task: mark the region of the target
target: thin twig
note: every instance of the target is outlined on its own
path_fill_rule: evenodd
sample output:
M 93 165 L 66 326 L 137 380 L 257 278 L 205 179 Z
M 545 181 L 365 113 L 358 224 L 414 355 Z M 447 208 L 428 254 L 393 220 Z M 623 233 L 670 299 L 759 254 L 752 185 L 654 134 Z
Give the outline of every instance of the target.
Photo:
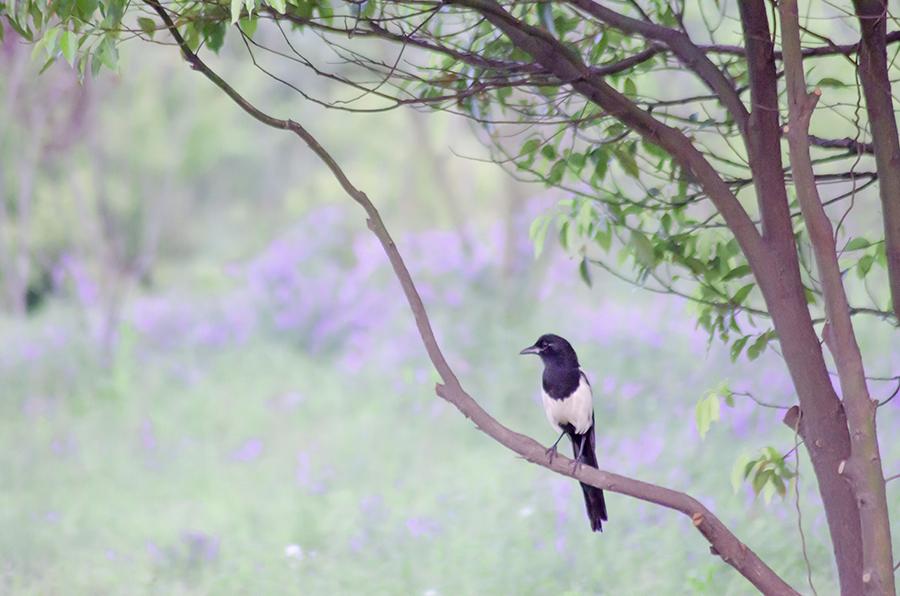
M 798 417 L 794 429 L 794 440 L 795 466 L 795 478 L 794 482 L 795 496 L 795 506 L 797 514 L 797 526 L 801 541 L 801 548 L 806 567 L 808 583 L 813 594 L 819 596 L 813 583 L 811 562 L 808 556 L 806 540 L 802 525 L 802 514 L 800 504 L 800 494 L 799 489 L 800 475 L 799 428 L 802 412 Z

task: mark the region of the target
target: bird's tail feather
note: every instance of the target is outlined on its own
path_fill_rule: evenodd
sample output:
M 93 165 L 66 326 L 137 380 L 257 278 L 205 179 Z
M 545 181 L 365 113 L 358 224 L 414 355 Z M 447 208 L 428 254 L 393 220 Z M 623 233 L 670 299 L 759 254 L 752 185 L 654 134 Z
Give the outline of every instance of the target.
M 587 514 L 593 531 L 602 531 L 602 522 L 607 520 L 607 513 L 603 490 L 580 482 L 584 497 Z M 571 434 L 574 452 L 578 462 L 594 468 L 598 468 L 595 449 L 594 430 L 592 426 L 587 433 L 582 435 Z M 582 447 L 581 442 L 586 442 Z M 578 456 L 579 450 L 582 454 Z

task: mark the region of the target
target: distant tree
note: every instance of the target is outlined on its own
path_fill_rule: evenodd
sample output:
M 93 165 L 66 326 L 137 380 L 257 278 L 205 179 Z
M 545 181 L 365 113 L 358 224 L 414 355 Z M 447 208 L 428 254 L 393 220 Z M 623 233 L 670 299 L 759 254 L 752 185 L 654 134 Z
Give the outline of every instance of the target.
M 0 85 L 0 97 L 4 98 L 3 111 L 0 115 L 0 291 L 0 305 L 8 312 L 23 315 L 42 301 L 50 283 L 47 263 L 42 261 L 43 251 L 33 233 L 35 214 L 39 206 L 35 204 L 35 189 L 40 170 L 50 164 L 78 139 L 84 128 L 89 101 L 75 74 L 61 67 L 35 81 L 30 52 L 15 33 L 0 41 L 0 71 L 4 72 Z
M 682 0 L 577 0 L 499 3 L 495 0 L 367 0 L 333 4 L 326 0 L 248 0 L 181 2 L 105 0 L 1 1 L 8 25 L 37 45 L 35 51 L 51 60 L 61 56 L 83 74 L 117 66 L 117 45 L 128 38 L 176 41 L 187 61 L 262 123 L 296 133 L 326 162 L 347 192 L 366 210 L 371 228 L 378 235 L 408 296 L 428 352 L 444 383 L 437 389 L 490 435 L 529 459 L 592 484 L 674 508 L 690 515 L 717 554 L 766 594 L 794 591 L 695 500 L 679 493 L 603 472 L 569 469 L 561 459 L 547 465 L 538 444 L 501 426 L 470 400 L 440 353 L 410 277 L 374 206 L 302 125 L 271 116 L 248 101 L 207 66 L 200 54 L 219 51 L 230 24 L 254 65 L 279 84 L 337 111 L 373 111 L 410 106 L 459 112 L 476 122 L 496 161 L 522 177 L 567 191 L 572 198 L 532 226 L 532 236 L 539 249 L 554 218 L 564 247 L 580 257 L 585 281 L 598 266 L 653 290 L 680 295 L 698 304 L 700 325 L 730 347 L 732 358 L 754 358 L 776 341 L 796 388 L 798 403 L 786 416 L 810 455 L 829 526 L 843 594 L 894 594 L 890 523 L 876 424 L 879 403 L 871 397 L 853 323 L 856 316 L 876 317 L 895 326 L 900 310 L 900 151 L 891 86 L 900 31 L 887 31 L 891 18 L 886 0 L 859 0 L 808 4 L 801 19 L 796 1 L 689 2 Z M 783 492 L 791 472 L 776 453 L 751 463 L 745 471 L 756 489 Z M 347 86 L 351 94 L 341 99 L 315 97 L 298 82 L 302 70 Z M 865 230 L 852 208 L 876 190 L 881 202 L 880 228 Z M 340 60 L 317 63 L 302 52 L 309 43 L 326 44 Z M 717 399 L 697 404 L 701 425 L 712 419 Z M 611 265 L 604 255 L 618 251 L 620 265 Z M 839 379 L 840 396 L 832 385 L 829 367 Z M 840 26 L 849 43 L 834 40 Z M 393 55 L 375 41 L 397 46 Z

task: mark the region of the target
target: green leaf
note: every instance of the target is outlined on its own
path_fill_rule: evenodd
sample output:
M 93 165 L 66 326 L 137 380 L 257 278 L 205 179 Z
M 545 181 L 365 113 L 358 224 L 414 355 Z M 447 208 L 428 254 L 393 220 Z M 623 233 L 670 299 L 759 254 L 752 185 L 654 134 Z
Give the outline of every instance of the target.
M 48 58 L 52 58 L 55 54 L 57 49 L 57 38 L 60 32 L 59 26 L 51 27 L 46 30 L 41 41 L 44 43 L 47 53 Z
M 42 37 L 33 45 L 30 57 L 32 61 L 35 61 L 40 54 L 46 49 L 47 45 L 47 37 Z
M 567 164 L 566 159 L 560 159 L 552 166 L 547 177 L 547 184 L 552 186 L 559 184 L 562 180 L 566 170 Z
M 94 56 L 94 63 L 97 63 L 98 59 L 100 64 L 110 70 L 116 70 L 118 62 L 118 50 L 110 37 L 104 37 L 103 41 L 100 44 Z
M 639 178 L 639 169 L 636 161 L 633 155 L 627 150 L 621 147 L 615 147 L 614 152 L 615 156 L 620 165 L 628 175 L 634 178 Z
M 543 250 L 546 236 L 550 221 L 550 217 L 543 215 L 535 219 L 532 223 L 529 229 L 529 236 L 534 245 L 534 252 L 536 260 L 540 256 Z
M 590 158 L 595 164 L 594 176 L 599 180 L 603 180 L 605 177 L 608 169 L 609 153 L 602 148 L 598 148 L 591 151 Z
M 784 497 L 786 494 L 786 486 L 782 478 L 778 474 L 773 474 L 771 479 L 776 491 L 779 496 Z
M 331 21 L 334 13 L 330 3 L 326 0 L 319 0 L 319 3 L 317 7 L 317 11 L 320 17 L 325 20 L 329 22 Z
M 857 264 L 857 274 L 860 279 L 865 278 L 869 272 L 875 260 L 875 256 L 867 254 L 860 258 Z
M 232 25 L 239 21 L 244 2 L 244 0 L 231 0 L 230 6 L 231 20 Z
M 723 282 L 731 281 L 749 275 L 751 272 L 749 265 L 745 264 L 736 267 L 730 270 L 722 279 Z
M 770 332 L 766 332 L 759 335 L 747 350 L 747 355 L 751 361 L 756 359 L 766 348 L 771 338 Z
M 557 36 L 556 30 L 553 18 L 552 6 L 552 2 L 546 0 L 540 4 L 538 12 L 539 19 L 544 28 L 552 35 L 555 37 Z
M 751 283 L 740 288 L 735 294 L 732 299 L 733 304 L 741 305 L 747 297 L 753 288 L 755 284 Z
M 206 43 L 206 47 L 217 54 L 223 45 L 227 24 L 221 21 L 214 22 L 206 22 L 200 24 L 200 31 Z
M 752 484 L 755 493 L 758 495 L 763 488 L 766 484 L 771 476 L 772 472 L 768 469 L 759 471 L 753 479 Z
M 99 0 L 75 0 L 75 6 L 78 17 L 81 21 L 88 22 L 91 20 L 99 5 Z
M 7 19 L 8 23 L 13 29 L 17 33 L 25 39 L 30 42 L 34 42 L 34 37 L 32 32 L 26 23 L 24 27 L 18 23 L 15 19 L 11 17 L 7 13 Z
M 846 246 L 844 250 L 847 251 L 852 251 L 861 249 L 866 248 L 871 244 L 868 240 L 862 237 L 856 237 L 851 240 Z
M 522 146 L 520 150 L 520 156 L 532 156 L 537 150 L 541 143 L 541 139 L 537 138 L 531 138 L 525 142 Z
M 705 436 L 711 427 L 712 422 L 719 420 L 720 412 L 719 396 L 714 393 L 710 393 L 699 400 L 695 408 L 695 416 L 697 428 L 702 440 Z
M 126 0 L 105 0 L 104 4 L 105 8 L 105 16 L 104 23 L 108 29 L 117 29 L 122 19 L 124 13 Z
M 239 20 L 239 27 L 249 38 L 253 38 L 258 26 L 258 20 L 255 16 L 250 18 L 243 18 Z
M 540 153 L 547 159 L 551 160 L 555 159 L 557 154 L 555 148 L 550 144 L 546 144 L 541 147 Z
M 579 273 L 581 278 L 588 287 L 592 287 L 592 282 L 588 266 L 587 258 L 583 258 L 579 266 Z
M 580 173 L 583 169 L 586 162 L 586 157 L 584 153 L 573 152 L 568 156 L 567 161 L 570 166 L 576 173 Z
M 744 347 L 750 338 L 750 336 L 743 336 L 737 340 L 733 343 L 730 351 L 730 355 L 732 362 L 735 362 L 739 357 Z
M 630 77 L 625 79 L 624 86 L 624 93 L 626 96 L 635 97 L 637 94 L 637 89 L 635 84 Z
M 138 24 L 140 28 L 148 37 L 153 38 L 156 28 L 156 24 L 154 20 L 150 18 L 144 17 L 138 17 Z
M 65 30 L 60 37 L 59 45 L 63 56 L 70 66 L 73 66 L 76 53 L 78 40 L 76 34 L 69 30 Z
M 587 200 L 583 200 L 576 216 L 575 217 L 578 232 L 583 235 L 589 235 L 594 219 L 594 213 L 592 201 Z
M 835 78 L 829 77 L 825 77 L 820 79 L 816 86 L 823 87 L 846 87 L 847 85 L 843 82 Z
M 632 246 L 636 261 L 646 267 L 653 268 L 656 264 L 653 245 L 645 234 L 635 230 L 631 232 L 630 241 Z
M 569 247 L 569 237 L 570 223 L 569 219 L 562 222 L 559 231 L 559 241 L 564 250 L 568 251 Z
M 604 251 L 608 252 L 611 246 L 612 238 L 612 228 L 608 225 L 603 229 L 597 229 L 595 237 L 598 244 Z
M 285 14 L 286 8 L 286 0 L 267 0 L 267 2 L 274 10 L 280 14 Z

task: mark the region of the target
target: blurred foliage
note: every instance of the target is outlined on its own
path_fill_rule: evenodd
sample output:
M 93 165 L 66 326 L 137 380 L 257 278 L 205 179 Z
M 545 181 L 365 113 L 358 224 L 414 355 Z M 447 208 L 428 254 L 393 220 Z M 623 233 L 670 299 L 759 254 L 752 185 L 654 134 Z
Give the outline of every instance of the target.
M 756 357 L 775 337 L 767 321 L 765 307 L 737 243 L 695 182 L 682 171 L 675 159 L 557 81 L 521 70 L 531 61 L 490 23 L 464 7 L 422 7 L 394 2 L 331 2 L 324 0 L 166 2 L 191 50 L 222 51 L 228 30 L 243 44 L 253 65 L 288 92 L 344 112 L 389 109 L 407 103 L 464 114 L 478 124 L 496 162 L 509 165 L 515 175 L 567 193 L 556 209 L 538 219 L 531 233 L 539 255 L 551 220 L 555 220 L 560 243 L 581 262 L 580 277 L 590 284 L 594 268 L 612 269 L 635 283 L 691 299 L 697 306 L 697 321 L 711 336 L 729 344 L 733 357 Z M 91 1 L 57 0 L 46 5 L 31 0 L 0 4 L 10 26 L 35 43 L 33 53 L 42 60 L 65 59 L 83 76 L 106 68 L 118 71 L 120 43 L 137 35 L 153 41 L 164 26 L 149 3 L 127 4 L 122 0 Z M 673 62 L 661 51 L 607 76 L 605 81 L 659 119 L 684 131 L 717 168 L 751 214 L 756 212 L 745 147 L 731 141 L 738 133 L 735 123 L 699 81 L 672 73 Z M 875 313 L 888 311 L 885 246 L 868 210 L 857 214 L 854 205 L 872 200 L 871 156 L 817 148 L 814 155 L 824 185 L 832 187 L 824 197 L 840 224 L 841 266 L 858 274 L 848 284 L 853 303 Z M 604 68 L 653 49 L 651 43 L 589 19 L 562 2 L 517 5 L 514 16 L 558 39 L 587 65 Z M 858 138 L 868 125 L 859 109 L 852 63 L 840 55 L 809 60 L 810 78 L 828 91 L 813 120 L 813 131 Z M 712 23 L 734 11 L 731 2 L 677 12 L 669 2 L 653 0 L 637 15 L 665 26 L 688 26 L 701 43 L 714 36 L 716 44 L 740 43 L 740 33 Z M 820 293 L 802 217 L 794 225 L 808 300 L 816 313 L 821 313 Z M 356 99 L 338 99 L 281 73 L 288 65 L 346 85 Z M 809 10 L 821 39 L 844 41 L 840 8 L 822 5 Z M 733 56 L 711 54 L 717 65 L 738 89 L 747 84 L 746 62 Z M 354 35 L 414 41 L 429 52 L 403 47 L 396 51 L 352 44 Z M 338 61 L 315 66 L 318 57 L 330 52 Z M 276 67 L 261 62 L 264 54 L 283 63 Z M 383 83 L 365 82 L 375 74 Z

